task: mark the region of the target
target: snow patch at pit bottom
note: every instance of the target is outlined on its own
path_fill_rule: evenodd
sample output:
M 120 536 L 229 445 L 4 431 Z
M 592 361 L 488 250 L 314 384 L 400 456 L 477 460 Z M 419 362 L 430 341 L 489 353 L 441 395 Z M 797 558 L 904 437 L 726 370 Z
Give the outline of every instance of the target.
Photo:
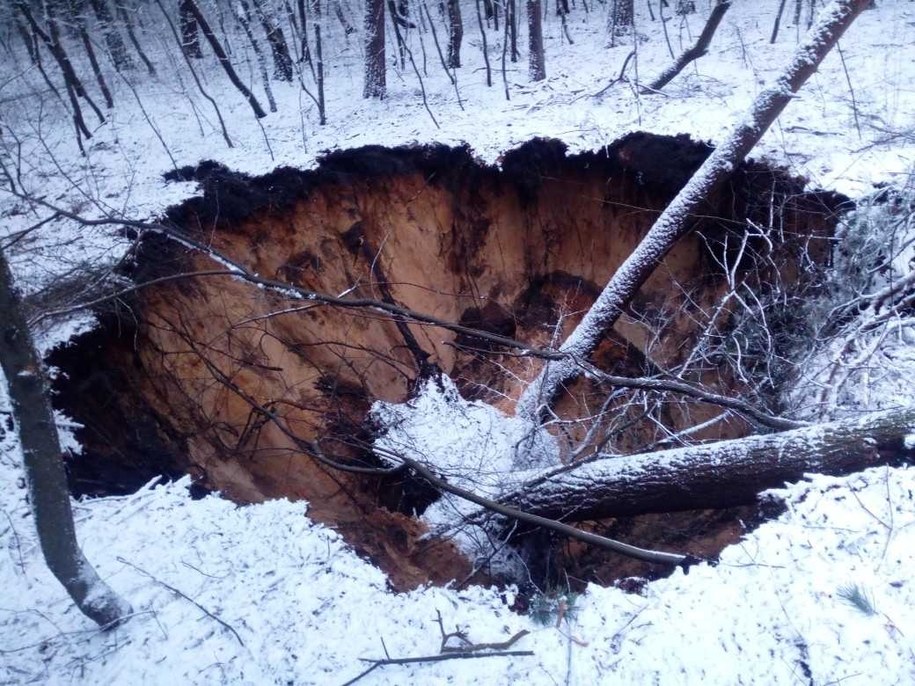
M 374 445 L 379 454 L 393 464 L 399 463 L 398 456 L 403 456 L 424 464 L 451 482 L 485 496 L 493 496 L 518 483 L 518 469 L 558 465 L 559 450 L 554 438 L 540 426 L 525 419 L 506 415 L 490 405 L 479 401 L 466 401 L 449 377 L 443 375 L 423 381 L 413 398 L 404 403 L 375 402 L 370 414 L 381 429 Z
M 464 399 L 450 378 L 443 375 L 425 381 L 417 390 L 414 398 L 399 404 L 378 401 L 372 407 L 371 416 L 381 428 L 373 445 L 378 455 L 392 464 L 399 464 L 399 455 L 414 460 L 428 467 L 450 483 L 492 500 L 520 486 L 532 467 L 557 465 L 559 450 L 554 438 L 545 429 L 523 418 L 506 415 L 488 404 Z M 464 553 L 476 560 L 486 558 L 494 572 L 516 578 L 523 573 L 517 555 L 483 527 L 463 524 L 464 517 L 480 509 L 476 505 L 451 494 L 444 494 L 423 513 L 423 519 L 435 533 L 449 532 Z

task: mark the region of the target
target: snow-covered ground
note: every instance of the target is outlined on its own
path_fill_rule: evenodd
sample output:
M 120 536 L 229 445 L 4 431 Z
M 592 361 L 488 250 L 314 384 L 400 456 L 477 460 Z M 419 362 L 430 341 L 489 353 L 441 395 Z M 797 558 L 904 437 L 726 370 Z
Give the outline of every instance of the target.
M 435 655 L 441 644 L 437 612 L 449 632 L 460 626 L 472 642 L 500 642 L 525 629 L 531 632 L 511 647 L 534 655 L 380 667 L 359 683 L 595 684 L 798 683 L 915 683 L 915 585 L 910 578 L 915 559 L 915 470 L 882 468 L 841 479 L 817 477 L 783 492 L 789 510 L 723 553 L 719 566 L 702 565 L 649 585 L 640 596 L 597 587 L 567 601 L 571 610 L 545 626 L 511 611 L 511 590 L 426 588 L 402 595 L 388 591 L 382 573 L 355 555 L 334 532 L 307 520 L 307 503 L 275 502 L 241 509 L 215 496 L 191 501 L 184 483 L 141 490 L 132 496 L 75 503 L 76 527 L 88 557 L 138 614 L 120 628 L 101 634 L 74 607 L 45 567 L 32 530 L 5 390 L 0 389 L 0 683 L 133 683 L 342 684 L 366 669 L 365 659 Z M 640 95 L 632 80 L 648 81 L 671 61 L 665 31 L 638 5 L 638 39 L 609 49 L 603 30 L 606 8 L 594 3 L 569 15 L 570 46 L 551 11 L 545 20 L 548 80 L 529 84 L 524 63 L 508 64 L 509 101 L 502 88 L 500 36 L 488 33 L 495 86 L 486 87 L 472 2 L 465 4 L 465 66 L 457 72 L 460 102 L 441 68 L 429 35 L 412 44 L 437 128 L 423 107 L 416 74 L 389 70 L 389 96 L 384 102 L 362 101 L 359 36 L 345 41 L 333 22 L 327 22 L 328 125 L 318 126 L 313 105 L 298 87 L 274 83 L 279 109 L 257 125 L 247 105 L 212 63 L 200 73 L 225 118 L 234 147 L 225 146 L 210 104 L 200 97 L 174 50 L 151 39 L 160 78 L 137 78 L 137 98 L 124 80 L 110 74 L 116 105 L 79 156 L 69 120 L 20 52 L 4 59 L 0 84 L 3 160 L 21 189 L 69 212 L 147 219 L 195 191 L 193 184 L 165 184 L 160 174 L 174 167 L 214 158 L 232 168 L 259 174 L 279 165 L 310 166 L 324 149 L 418 142 L 466 143 L 489 162 L 532 136 L 558 136 L 574 150 L 599 148 L 631 130 L 688 134 L 715 142 L 785 61 L 798 35 L 787 15 L 777 44 L 768 44 L 776 5 L 734 0 L 708 56 L 691 66 L 659 95 Z M 822 186 L 860 197 L 877 181 L 905 185 L 915 161 L 915 62 L 915 4 L 902 0 L 884 0 L 862 16 L 755 151 Z M 32 291 L 55 274 L 119 253 L 116 240 L 108 233 L 56 221 L 17 241 L 12 257 L 23 288 Z M 0 190 L 1 235 L 13 235 L 48 217 L 51 211 Z M 666 23 L 671 47 L 677 53 L 698 33 L 710 7 L 700 1 L 699 14 Z M 874 398 L 912 402 L 898 384 L 881 395 L 879 383 L 871 389 Z M 73 328 L 43 332 L 42 347 L 67 337 Z M 626 79 L 608 87 L 635 46 Z M 157 26 L 152 6 L 146 27 Z

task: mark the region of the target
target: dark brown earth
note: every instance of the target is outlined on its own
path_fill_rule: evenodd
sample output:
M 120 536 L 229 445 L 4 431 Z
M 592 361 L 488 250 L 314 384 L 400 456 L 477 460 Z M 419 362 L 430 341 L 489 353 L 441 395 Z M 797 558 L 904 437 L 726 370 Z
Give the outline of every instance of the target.
M 379 465 L 367 448 L 374 430 L 365 417 L 374 400 L 404 401 L 417 379 L 437 368 L 455 379 L 465 397 L 483 399 L 510 413 L 524 385 L 536 375 L 540 362 L 483 340 L 430 326 L 398 322 L 374 312 L 334 308 L 284 297 L 227 276 L 168 280 L 143 289 L 120 311 L 103 313 L 104 326 L 55 354 L 52 362 L 65 372 L 57 384 L 57 405 L 86 426 L 80 435 L 86 454 L 70 462 L 74 491 L 92 494 L 129 491 L 157 474 L 191 473 L 200 490 L 216 490 L 242 504 L 282 497 L 308 500 L 310 516 L 339 530 L 352 545 L 386 570 L 397 589 L 467 577 L 469 564 L 447 541 L 420 541 L 425 527 L 411 516 L 434 496 L 427 487 L 399 476 L 368 476 L 333 469 L 315 460 L 302 441 L 315 440 L 331 459 L 355 466 Z M 165 223 L 264 277 L 318 292 L 390 301 L 447 320 L 544 347 L 561 341 L 710 149 L 692 140 L 634 134 L 599 152 L 568 155 L 559 141 L 534 140 L 503 156 L 501 170 L 478 163 L 466 148 L 366 148 L 328 154 L 314 172 L 282 168 L 254 179 L 208 163 L 174 172 L 170 180 L 196 180 L 201 193 L 168 212 Z M 727 287 L 721 263 L 730 264 L 748 221 L 779 227 L 777 247 L 765 263 L 752 258 L 761 246 L 751 240 L 740 268 L 764 291 L 767 283 L 796 284 L 808 268 L 829 258 L 828 240 L 841 197 L 804 191 L 804 182 L 757 163 L 741 165 L 726 188 L 710 199 L 692 234 L 677 244 L 593 357 L 596 364 L 615 374 L 639 374 L 678 365 L 689 351 Z M 740 536 L 739 513 L 683 513 L 638 521 L 600 523 L 635 543 L 713 554 Z M 148 233 L 139 246 L 130 275 L 137 280 L 221 268 L 210 256 Z M 601 553 L 567 545 L 556 557 L 577 576 L 602 582 L 644 571 Z M 642 450 L 664 436 L 658 425 L 621 399 L 613 420 L 624 426 L 605 446 L 621 452 Z M 563 419 L 586 416 L 599 408 L 608 390 L 580 380 L 560 399 L 556 410 Z M 719 412 L 702 403 L 668 403 L 655 415 L 673 432 L 699 423 Z M 724 392 L 744 392 L 726 367 L 704 367 L 692 377 Z M 693 438 L 735 437 L 749 431 L 742 422 L 729 420 Z M 561 434 L 565 458 L 591 425 L 584 421 Z

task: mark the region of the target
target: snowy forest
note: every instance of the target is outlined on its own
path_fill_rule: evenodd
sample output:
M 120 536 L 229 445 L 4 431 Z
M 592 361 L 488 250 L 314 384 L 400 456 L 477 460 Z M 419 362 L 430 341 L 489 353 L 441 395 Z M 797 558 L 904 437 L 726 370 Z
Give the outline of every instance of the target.
M 0 684 L 902 684 L 915 682 L 915 470 L 915 5 L 907 0 L 230 0 L 6 0 L 0 14 Z

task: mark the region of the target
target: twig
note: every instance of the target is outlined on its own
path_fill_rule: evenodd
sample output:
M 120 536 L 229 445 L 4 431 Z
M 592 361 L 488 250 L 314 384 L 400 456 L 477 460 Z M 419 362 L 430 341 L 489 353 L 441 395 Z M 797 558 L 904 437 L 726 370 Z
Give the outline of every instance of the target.
M 19 561 L 19 565 L 23 574 L 25 573 L 25 566 L 24 557 L 22 551 L 20 539 L 18 533 L 15 528 L 13 521 L 8 512 L 4 509 L 2 511 L 9 523 L 9 528 L 13 537 L 18 555 Z
M 505 641 L 500 642 L 480 643 L 473 643 L 469 641 L 463 631 L 457 630 L 454 632 L 445 633 L 441 612 L 436 610 L 436 622 L 439 627 L 442 639 L 440 649 L 440 654 L 451 653 L 466 653 L 484 650 L 507 650 L 519 640 L 530 633 L 528 630 L 521 630 Z M 460 647 L 451 647 L 446 644 L 450 638 L 457 638 L 462 641 L 464 645 Z
M 213 619 L 232 633 L 243 647 L 245 646 L 244 642 L 236 630 L 226 622 L 208 610 L 195 600 L 176 588 L 160 580 L 148 572 L 121 557 L 115 558 L 121 563 L 130 567 L 179 596 L 190 602 L 207 615 Z
M 845 58 L 839 42 L 837 40 L 836 47 L 838 53 L 849 90 L 852 104 L 852 108 L 855 125 L 859 140 L 863 140 L 863 137 L 860 124 L 858 112 L 858 107 L 855 93 L 847 66 Z
M 373 663 L 370 667 L 352 679 L 346 682 L 342 686 L 350 686 L 377 668 L 386 665 L 398 665 L 431 662 L 439 662 L 457 659 L 471 659 L 497 657 L 509 657 L 534 656 L 534 651 L 504 651 L 488 653 L 466 652 L 459 652 L 417 657 L 399 658 L 388 658 L 380 660 L 363 659 L 363 661 Z

